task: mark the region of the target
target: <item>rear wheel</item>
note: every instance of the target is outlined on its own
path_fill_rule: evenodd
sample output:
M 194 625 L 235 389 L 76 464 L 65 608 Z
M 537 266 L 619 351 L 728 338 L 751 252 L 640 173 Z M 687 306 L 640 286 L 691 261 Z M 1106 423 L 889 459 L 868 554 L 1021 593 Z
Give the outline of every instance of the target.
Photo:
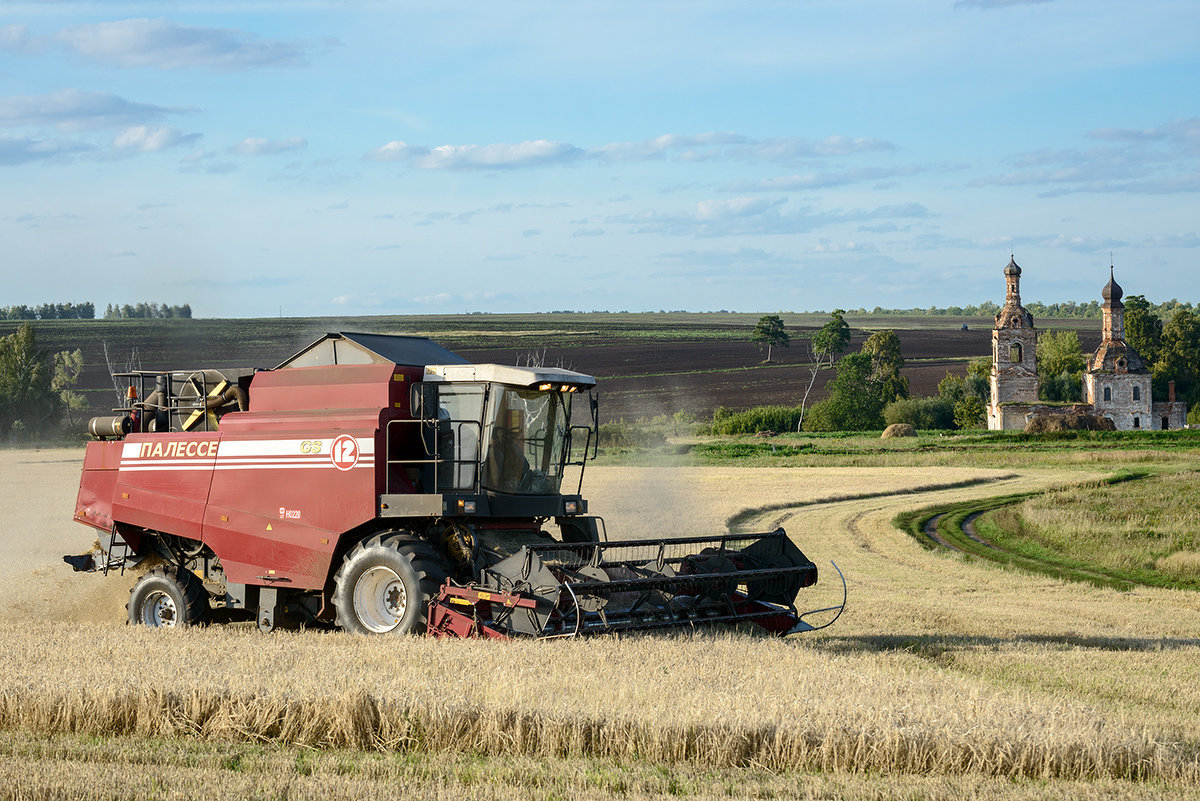
M 136 625 L 145 625 L 153 628 L 168 627 L 182 627 L 201 624 L 208 621 L 210 614 L 208 595 L 201 582 L 191 571 L 175 566 L 160 566 L 154 568 L 140 578 L 131 590 L 129 602 L 127 606 L 129 623 Z
M 379 534 L 355 545 L 345 557 L 334 578 L 335 586 L 332 601 L 336 611 L 338 625 L 346 630 L 363 634 L 394 634 L 425 633 L 428 605 L 446 579 L 447 568 L 435 549 L 426 542 L 408 533 Z

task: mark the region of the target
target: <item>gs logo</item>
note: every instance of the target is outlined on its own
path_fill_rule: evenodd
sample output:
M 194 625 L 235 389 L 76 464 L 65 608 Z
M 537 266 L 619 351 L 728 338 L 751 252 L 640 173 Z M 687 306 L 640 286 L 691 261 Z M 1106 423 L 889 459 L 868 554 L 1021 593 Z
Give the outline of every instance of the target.
M 300 447 L 301 453 L 308 454 L 319 454 L 322 452 L 323 444 L 322 440 L 307 440 L 302 442 Z

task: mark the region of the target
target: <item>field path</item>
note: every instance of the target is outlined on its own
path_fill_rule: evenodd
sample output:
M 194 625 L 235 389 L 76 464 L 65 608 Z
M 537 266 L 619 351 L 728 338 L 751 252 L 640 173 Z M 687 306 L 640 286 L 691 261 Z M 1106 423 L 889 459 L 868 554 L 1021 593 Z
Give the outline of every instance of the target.
M 834 626 L 813 637 L 817 647 L 837 652 L 908 652 L 927 660 L 929 667 L 1005 686 L 1015 685 L 1053 697 L 1074 697 L 1096 705 L 1099 714 L 1160 725 L 1195 743 L 1200 737 L 1200 593 L 1139 587 L 1127 592 L 1059 580 L 1003 566 L 947 549 L 928 550 L 891 523 L 896 514 L 913 508 L 1037 490 L 1101 477 L 1077 471 L 1019 471 L 976 486 L 800 505 L 786 513 L 774 509 L 751 522 L 783 525 L 819 567 L 832 558 L 846 575 L 849 597 L 845 612 Z M 813 597 L 803 594 L 797 603 L 804 609 L 827 605 L 836 593 L 837 576 L 827 567 Z M 937 480 L 938 469 L 921 469 L 922 481 Z

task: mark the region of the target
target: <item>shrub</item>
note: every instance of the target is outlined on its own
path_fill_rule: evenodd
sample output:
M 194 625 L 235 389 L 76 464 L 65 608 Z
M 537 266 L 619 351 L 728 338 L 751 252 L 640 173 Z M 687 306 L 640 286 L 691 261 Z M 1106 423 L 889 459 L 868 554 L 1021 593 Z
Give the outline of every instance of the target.
M 603 448 L 632 450 L 659 447 L 665 444 L 666 440 L 662 432 L 649 430 L 640 425 L 634 424 L 623 419 L 601 424 L 599 428 L 599 445 Z
M 799 406 L 792 407 L 780 405 L 758 406 L 741 412 L 733 412 L 720 406 L 715 411 L 710 429 L 712 434 L 752 434 L 762 430 L 777 431 L 795 431 L 800 421 L 801 410 Z
M 803 421 L 803 430 L 811 432 L 838 431 L 843 429 L 836 423 L 834 406 L 828 398 L 809 407 Z
M 918 429 L 951 429 L 955 427 L 954 403 L 946 397 L 929 397 L 927 398 L 906 398 L 893 401 L 884 408 L 883 415 L 885 421 L 888 425 L 907 423 Z

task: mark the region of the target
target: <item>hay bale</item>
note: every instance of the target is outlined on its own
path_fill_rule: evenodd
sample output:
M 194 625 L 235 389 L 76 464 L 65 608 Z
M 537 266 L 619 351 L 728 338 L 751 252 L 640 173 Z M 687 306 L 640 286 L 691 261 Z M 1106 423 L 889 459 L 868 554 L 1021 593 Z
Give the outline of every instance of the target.
M 913 437 L 918 436 L 914 426 L 908 423 L 897 423 L 889 426 L 882 432 L 881 438 L 890 438 Z
M 1073 413 L 1047 413 L 1034 415 L 1028 420 L 1024 429 L 1026 433 L 1050 433 L 1072 431 L 1115 431 L 1115 425 L 1110 418 L 1093 414 L 1071 412 Z

